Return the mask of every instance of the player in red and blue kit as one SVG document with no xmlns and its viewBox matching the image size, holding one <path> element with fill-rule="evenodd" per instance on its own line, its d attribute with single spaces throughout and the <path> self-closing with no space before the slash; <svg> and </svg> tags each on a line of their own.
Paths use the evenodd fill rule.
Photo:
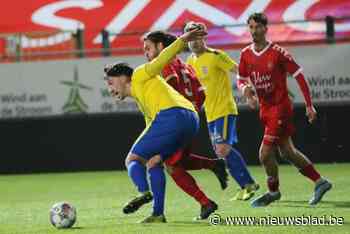
<svg viewBox="0 0 350 234">
<path fill-rule="evenodd" d="M 195 180 L 187 171 L 188 170 L 208 169 L 213 171 L 219 180 L 219 181 L 223 190 L 227 187 L 227 175 L 224 161 L 220 159 L 215 160 L 192 153 L 192 147 L 191 145 L 177 152 L 165 162 L 165 164 L 169 173 L 177 185 L 185 192 L 196 200 L 201 206 L 201 212 L 198 219 L 204 219 L 213 211 L 217 210 L 217 205 L 206 196 L 198 186 Z M 198 112 L 200 111 L 205 99 L 205 95 L 203 86 L 199 82 L 195 75 L 194 70 L 188 65 L 182 62 L 180 58 L 176 58 L 164 68 L 162 72 L 162 76 L 172 87 L 189 100 L 191 101 Z M 163 38 L 163 44 L 166 46 L 176 39 L 175 36 L 158 31 L 154 31 L 147 35 L 145 42 L 145 44 L 152 43 L 153 36 Z"/>
<path fill-rule="evenodd" d="M 327 191 L 331 189 L 332 185 L 328 180 L 322 177 L 314 167 L 309 159 L 294 146 L 291 137 L 295 133 L 295 128 L 292 121 L 293 117 L 293 105 L 288 95 L 287 82 L 287 76 L 288 74 L 295 78 L 302 92 L 305 99 L 307 116 L 310 123 L 314 122 L 316 118 L 316 112 L 311 99 L 309 88 L 303 75 L 302 69 L 285 49 L 274 43 L 267 41 L 265 36 L 267 31 L 267 17 L 261 13 L 254 13 L 248 19 L 249 29 L 253 39 L 253 43 L 242 50 L 239 67 L 238 86 L 247 98 L 249 106 L 255 109 L 259 102 L 260 108 L 260 118 L 265 128 L 263 140 L 260 147 L 259 158 L 266 171 L 267 177 L 268 192 L 264 194 L 252 201 L 252 207 L 267 206 L 272 202 L 280 199 L 278 168 L 275 152 L 277 152 L 299 169 L 300 173 L 312 180 L 315 184 L 315 189 L 312 197 L 309 202 L 310 205 L 316 205 Z"/>
</svg>

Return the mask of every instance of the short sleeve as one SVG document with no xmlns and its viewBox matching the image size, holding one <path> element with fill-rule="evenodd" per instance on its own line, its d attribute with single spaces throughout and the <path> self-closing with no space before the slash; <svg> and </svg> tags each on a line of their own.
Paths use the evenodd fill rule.
<svg viewBox="0 0 350 234">
<path fill-rule="evenodd" d="M 241 52 L 239 65 L 238 69 L 237 80 L 237 86 L 239 89 L 243 89 L 243 87 L 247 85 L 249 82 L 249 73 L 247 67 L 247 63 L 244 57 L 244 53 Z"/>
<path fill-rule="evenodd" d="M 302 68 L 298 65 L 294 59 L 289 53 L 287 50 L 281 47 L 278 48 L 279 55 L 279 59 L 282 66 L 285 71 L 295 78 L 298 75 L 302 72 Z"/>
<path fill-rule="evenodd" d="M 235 70 L 237 66 L 237 64 L 226 52 L 219 50 L 218 50 L 215 52 L 217 56 L 216 63 L 219 68 L 226 71 Z"/>
</svg>

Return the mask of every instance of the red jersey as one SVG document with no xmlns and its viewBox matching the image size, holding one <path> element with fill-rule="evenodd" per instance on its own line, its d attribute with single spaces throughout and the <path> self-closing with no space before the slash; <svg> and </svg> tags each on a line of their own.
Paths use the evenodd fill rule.
<svg viewBox="0 0 350 234">
<path fill-rule="evenodd" d="M 284 103 L 290 106 L 292 105 L 288 95 L 287 82 L 287 75 L 289 74 L 295 77 L 303 71 L 299 66 L 285 49 L 274 43 L 269 42 L 269 44 L 260 52 L 255 51 L 253 44 L 244 48 L 241 52 L 239 67 L 238 86 L 241 87 L 246 84 L 251 83 L 255 88 L 259 101 L 262 110 L 269 107 Z"/>
<path fill-rule="evenodd" d="M 199 111 L 204 103 L 205 97 L 204 89 L 201 85 L 196 76 L 194 69 L 190 66 L 182 62 L 179 58 L 175 58 L 172 62 L 165 66 L 162 72 L 162 75 L 167 82 L 169 84 L 176 90 L 186 98 L 192 102 L 197 111 Z"/>
</svg>

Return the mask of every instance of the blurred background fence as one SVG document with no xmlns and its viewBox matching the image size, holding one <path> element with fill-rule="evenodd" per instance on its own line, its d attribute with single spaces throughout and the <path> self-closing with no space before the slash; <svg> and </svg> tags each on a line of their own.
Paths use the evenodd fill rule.
<svg viewBox="0 0 350 234">
<path fill-rule="evenodd" d="M 90 57 L 130 55 L 142 53 L 142 45 L 141 41 L 142 37 L 147 31 L 139 31 L 116 33 L 112 31 L 103 30 L 99 33 L 102 40 L 99 47 L 90 45 L 85 39 L 85 32 L 82 28 L 75 31 L 41 31 L 25 33 L 14 33 L 0 34 L 0 62 L 40 61 L 45 60 L 68 59 Z M 328 16 L 323 19 L 315 20 L 296 20 L 284 22 L 271 22 L 269 26 L 269 38 L 274 41 L 284 45 L 308 44 L 346 42 L 350 41 L 350 34 L 345 31 L 339 24 L 346 22 L 350 23 L 350 17 L 334 18 L 336 17 Z M 250 41 L 249 35 L 242 36 L 234 40 L 227 40 L 224 36 L 220 36 L 223 30 L 234 32 L 245 31 L 247 26 L 244 24 L 213 26 L 208 28 L 209 32 L 208 44 L 212 47 L 230 49 L 239 48 L 249 43 Z M 127 40 L 131 37 L 138 38 L 139 42 L 131 46 L 124 46 L 112 45 L 112 40 L 117 36 L 121 42 Z M 182 28 L 170 28 L 169 31 L 177 35 L 182 32 Z M 297 32 L 297 29 L 309 29 L 314 33 Z M 292 31 L 287 26 L 294 28 Z"/>
</svg>

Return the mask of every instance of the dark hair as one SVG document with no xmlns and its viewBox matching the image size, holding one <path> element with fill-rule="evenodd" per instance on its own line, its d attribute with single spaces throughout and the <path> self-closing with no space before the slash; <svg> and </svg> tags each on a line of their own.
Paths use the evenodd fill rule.
<svg viewBox="0 0 350 234">
<path fill-rule="evenodd" d="M 125 75 L 131 77 L 133 72 L 133 68 L 127 63 L 123 62 L 117 62 L 119 63 L 110 64 L 105 66 L 104 70 L 106 77 L 104 78 L 107 78 L 109 76 L 118 76 Z"/>
<path fill-rule="evenodd" d="M 164 47 L 167 47 L 177 39 L 178 38 L 174 35 L 169 33 L 167 33 L 163 31 L 154 31 L 147 33 L 144 37 L 144 42 L 145 40 L 149 40 L 152 42 L 156 44 L 158 43 L 162 43 Z"/>
<path fill-rule="evenodd" d="M 250 15 L 247 21 L 247 23 L 248 25 L 250 20 L 254 20 L 255 22 L 260 23 L 265 26 L 267 26 L 268 22 L 268 20 L 267 16 L 263 13 L 254 13 Z"/>
</svg>

